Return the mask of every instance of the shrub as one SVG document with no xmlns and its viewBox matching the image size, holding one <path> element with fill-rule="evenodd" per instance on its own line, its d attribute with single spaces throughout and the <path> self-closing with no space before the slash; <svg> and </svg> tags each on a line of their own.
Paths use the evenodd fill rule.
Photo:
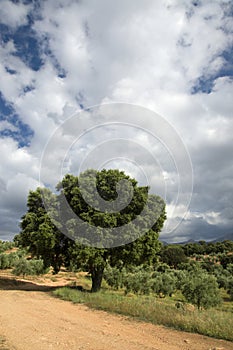
<svg viewBox="0 0 233 350">
<path fill-rule="evenodd" d="M 0 255 L 0 269 L 5 269 L 9 267 L 9 261 L 8 254 L 3 253 L 1 254 Z"/>
<path fill-rule="evenodd" d="M 12 272 L 12 273 L 16 275 L 16 276 L 23 275 L 23 278 L 26 275 L 32 275 L 32 267 L 28 260 L 21 258 L 15 264 L 15 266 Z"/>
<path fill-rule="evenodd" d="M 184 284 L 181 288 L 183 294 L 187 301 L 195 305 L 200 309 L 202 307 L 206 309 L 210 307 L 219 305 L 221 303 L 220 292 L 216 279 L 214 276 L 202 272 L 197 275 L 191 275 L 190 277 Z"/>
<path fill-rule="evenodd" d="M 21 275 L 25 276 L 26 275 L 39 275 L 45 273 L 43 260 L 27 260 L 24 258 L 22 258 L 17 261 L 16 260 L 15 266 L 12 272 L 14 274 L 18 276 Z"/>
<path fill-rule="evenodd" d="M 154 276 L 152 284 L 152 291 L 161 296 L 165 296 L 169 295 L 170 296 L 175 292 L 176 288 L 177 279 L 174 274 L 175 273 L 170 273 L 166 272 L 168 273 L 159 273 L 156 277 L 156 274 L 154 274 Z"/>
<path fill-rule="evenodd" d="M 170 270 L 170 266 L 168 264 L 164 263 L 159 263 L 157 267 L 156 265 L 156 271 L 160 272 L 164 272 L 168 270 Z"/>
<path fill-rule="evenodd" d="M 105 270 L 104 273 L 104 278 L 108 285 L 114 289 L 118 289 L 123 286 L 122 285 L 123 273 L 116 267 L 111 268 L 113 267 L 108 266 Z"/>
<path fill-rule="evenodd" d="M 232 301 L 233 301 L 233 279 L 232 277 L 228 284 L 228 292 Z"/>
<path fill-rule="evenodd" d="M 187 257 L 184 252 L 184 251 L 181 246 L 177 245 L 173 245 L 169 246 L 165 246 L 162 250 L 160 254 L 160 257 L 162 262 L 167 264 L 172 267 L 177 268 L 177 267 L 180 263 L 184 263 L 187 262 Z"/>
<path fill-rule="evenodd" d="M 9 253 L 9 254 L 4 253 L 0 254 L 0 269 L 5 269 L 12 268 L 14 267 L 16 262 L 25 255 L 25 252 L 20 250 L 18 251 Z"/>
<path fill-rule="evenodd" d="M 123 285 L 125 288 L 125 294 L 132 292 L 138 294 L 149 294 L 151 290 L 152 282 L 151 278 L 151 274 L 150 272 L 141 270 L 136 273 L 126 273 L 123 277 Z"/>
<path fill-rule="evenodd" d="M 2 253 L 6 251 L 7 250 L 9 250 L 13 248 L 14 247 L 14 243 L 13 242 L 3 241 L 0 240 L 0 253 Z"/>
<path fill-rule="evenodd" d="M 31 266 L 32 270 L 32 274 L 35 275 L 40 275 L 46 273 L 48 269 L 45 269 L 44 267 L 44 263 L 42 259 L 34 260 L 35 259 L 31 260 L 30 259 L 29 263 Z"/>
</svg>

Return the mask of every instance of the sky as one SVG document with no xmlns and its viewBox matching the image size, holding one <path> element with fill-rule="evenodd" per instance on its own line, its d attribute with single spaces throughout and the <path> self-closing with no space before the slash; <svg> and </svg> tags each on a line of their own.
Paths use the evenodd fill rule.
<svg viewBox="0 0 233 350">
<path fill-rule="evenodd" d="M 233 232 L 233 7 L 232 1 L 222 0 L 189 1 L 185 0 L 136 0 L 102 1 L 66 0 L 33 1 L 25 0 L 0 0 L 0 236 L 2 240 L 11 239 L 19 230 L 20 217 L 25 213 L 28 192 L 40 186 L 54 186 L 61 173 L 72 172 L 77 175 L 80 170 L 89 166 L 106 167 L 118 167 L 136 178 L 140 184 L 149 183 L 152 192 L 166 197 L 168 223 L 161 234 L 161 239 L 171 242 L 181 242 L 189 239 L 200 240 L 211 240 Z M 51 140 L 53 144 L 53 152 L 47 157 Z M 57 165 L 62 155 L 62 170 Z M 168 132 L 162 134 L 162 124 Z M 116 124 L 105 125 L 114 119 Z"/>
</svg>

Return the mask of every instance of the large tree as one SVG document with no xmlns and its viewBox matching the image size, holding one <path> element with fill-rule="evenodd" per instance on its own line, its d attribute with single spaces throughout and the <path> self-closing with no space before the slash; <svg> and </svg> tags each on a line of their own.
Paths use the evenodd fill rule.
<svg viewBox="0 0 233 350">
<path fill-rule="evenodd" d="M 26 213 L 22 218 L 20 224 L 21 232 L 13 238 L 15 242 L 18 246 L 28 249 L 32 256 L 38 259 L 43 259 L 45 268 L 52 266 L 55 273 L 58 273 L 62 264 L 64 254 L 67 250 L 68 244 L 68 238 L 61 233 L 56 225 L 51 220 L 44 205 L 43 198 L 47 198 L 50 203 L 50 208 L 54 208 L 55 212 L 57 208 L 57 198 L 51 191 L 45 188 L 38 188 L 34 191 L 30 191 L 28 195 L 27 205 L 28 209 Z"/>
<path fill-rule="evenodd" d="M 160 248 L 158 237 L 166 217 L 165 212 L 165 203 L 160 197 L 149 194 L 149 188 L 138 186 L 137 181 L 131 178 L 121 171 L 117 170 L 104 170 L 100 171 L 88 170 L 78 176 L 66 175 L 57 186 L 58 195 L 46 193 L 46 202 L 49 206 L 49 211 L 54 213 L 52 222 L 42 203 L 38 205 L 32 221 L 36 223 L 36 227 L 31 226 L 30 211 L 23 217 L 21 225 L 22 231 L 18 237 L 23 236 L 22 240 L 33 251 L 38 250 L 38 236 L 40 242 L 44 241 L 45 251 L 39 249 L 39 257 L 49 256 L 50 262 L 55 253 L 54 247 L 58 244 L 66 266 L 71 264 L 90 272 L 92 279 L 92 292 L 100 290 L 104 269 L 107 263 L 113 266 L 118 266 L 146 264 L 153 264 L 157 259 L 157 254 Z M 65 235 L 58 233 L 58 226 Z M 34 192 L 30 192 L 29 197 L 33 197 Z M 39 215 L 39 225 L 36 221 Z M 55 240 L 51 242 L 55 234 Z M 56 219 L 59 219 L 57 224 Z"/>
</svg>

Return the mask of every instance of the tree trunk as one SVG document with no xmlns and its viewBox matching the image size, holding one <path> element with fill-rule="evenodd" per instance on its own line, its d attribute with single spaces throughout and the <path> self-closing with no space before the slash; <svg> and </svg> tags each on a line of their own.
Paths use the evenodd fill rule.
<svg viewBox="0 0 233 350">
<path fill-rule="evenodd" d="M 103 277 L 104 267 L 100 266 L 102 267 L 94 267 L 91 269 L 92 287 L 91 292 L 98 292 L 100 290 Z"/>
</svg>

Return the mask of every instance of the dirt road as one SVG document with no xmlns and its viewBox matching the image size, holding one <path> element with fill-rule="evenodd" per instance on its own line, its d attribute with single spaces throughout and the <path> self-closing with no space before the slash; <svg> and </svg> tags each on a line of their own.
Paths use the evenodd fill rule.
<svg viewBox="0 0 233 350">
<path fill-rule="evenodd" d="M 208 350 L 216 349 L 233 350 L 233 344 L 229 342 L 214 339 L 198 335 L 176 331 L 162 327 L 131 320 L 125 317 L 109 314 L 105 312 L 92 310 L 83 305 L 75 304 L 54 298 L 45 292 L 39 291 L 29 291 L 13 289 L 14 290 L 0 290 L 0 337 L 3 336 L 6 340 L 5 346 L 0 344 L 0 349 L 19 350 L 48 350 L 52 349 L 61 350 L 150 350 Z"/>
</svg>

